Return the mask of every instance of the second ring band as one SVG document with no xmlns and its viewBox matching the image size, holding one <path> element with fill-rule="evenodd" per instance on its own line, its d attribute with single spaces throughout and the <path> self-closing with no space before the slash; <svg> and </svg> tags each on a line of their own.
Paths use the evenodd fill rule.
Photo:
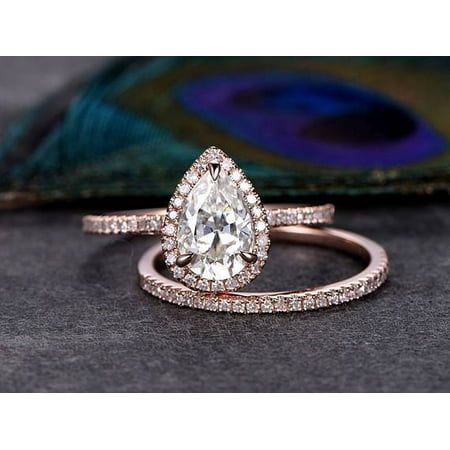
<svg viewBox="0 0 450 450">
<path fill-rule="evenodd" d="M 158 245 L 151 247 L 141 258 L 138 265 L 141 288 L 156 297 L 174 304 L 213 311 L 224 311 L 240 313 L 262 313 L 303 311 L 336 305 L 360 298 L 378 289 L 386 279 L 388 272 L 388 258 L 384 249 L 376 242 L 355 233 L 330 228 L 318 229 L 298 226 L 281 228 L 273 232 L 272 237 L 276 239 L 296 243 L 313 244 L 338 249 L 363 259 L 367 265 L 363 271 L 349 278 L 328 285 L 297 291 L 263 292 L 243 292 L 237 293 L 227 292 L 203 293 L 186 287 L 179 283 L 164 276 L 161 272 L 162 262 L 161 251 Z"/>
</svg>

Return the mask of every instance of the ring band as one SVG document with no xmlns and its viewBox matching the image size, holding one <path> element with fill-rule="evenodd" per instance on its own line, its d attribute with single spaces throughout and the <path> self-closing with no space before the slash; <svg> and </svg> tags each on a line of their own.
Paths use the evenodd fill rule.
<svg viewBox="0 0 450 450">
<path fill-rule="evenodd" d="M 259 293 L 249 292 L 237 293 L 225 292 L 211 293 L 192 290 L 177 282 L 167 278 L 159 272 L 162 264 L 162 253 L 159 245 L 152 246 L 141 258 L 138 264 L 138 269 L 141 288 L 152 295 L 163 300 L 179 305 L 212 311 L 219 311 L 239 313 L 265 313 L 299 311 L 311 310 L 341 304 L 364 296 L 379 288 L 386 279 L 388 272 L 388 258 L 384 249 L 377 243 L 360 235 L 347 231 L 330 228 L 317 229 L 300 226 L 279 228 L 271 233 L 272 238 L 291 242 L 313 244 L 338 249 L 357 256 L 367 262 L 367 267 L 360 273 L 344 280 L 316 288 L 298 291 L 263 292 Z"/>
<path fill-rule="evenodd" d="M 151 235 L 160 234 L 162 226 L 165 220 L 166 212 L 165 208 L 156 208 L 131 211 L 126 211 L 103 215 L 88 215 L 83 218 L 83 231 L 87 233 L 96 234 L 140 234 Z M 268 222 L 271 228 L 283 226 L 298 225 L 325 225 L 333 223 L 335 207 L 331 204 L 326 204 L 322 205 L 314 206 L 303 205 L 296 207 L 292 207 L 292 205 L 265 205 L 268 217 Z"/>
</svg>

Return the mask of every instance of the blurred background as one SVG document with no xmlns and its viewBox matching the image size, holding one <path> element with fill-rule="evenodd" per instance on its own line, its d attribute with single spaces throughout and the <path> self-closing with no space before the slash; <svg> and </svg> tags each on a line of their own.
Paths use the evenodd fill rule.
<svg viewBox="0 0 450 450">
<path fill-rule="evenodd" d="M 247 173 L 265 200 L 294 200 L 315 197 L 448 194 L 450 183 L 450 58 L 251 58 L 160 57 L 154 58 L 77 58 L 1 58 L 0 63 L 0 206 L 7 207 L 44 203 L 107 199 L 145 199 L 147 205 L 165 204 L 181 175 L 201 151 L 211 145 L 219 146 L 231 155 Z"/>
</svg>

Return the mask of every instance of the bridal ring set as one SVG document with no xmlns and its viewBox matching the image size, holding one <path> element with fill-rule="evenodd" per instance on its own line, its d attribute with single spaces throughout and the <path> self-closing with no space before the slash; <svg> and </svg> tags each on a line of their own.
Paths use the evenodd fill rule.
<svg viewBox="0 0 450 450">
<path fill-rule="evenodd" d="M 88 233 L 111 235 L 116 234 L 161 235 L 161 245 L 155 244 L 144 253 L 138 264 L 140 287 L 152 295 L 174 304 L 212 311 L 243 313 L 264 313 L 302 311 L 338 305 L 364 296 L 376 290 L 386 279 L 388 271 L 388 257 L 383 248 L 373 241 L 355 233 L 322 226 L 333 222 L 334 206 L 330 204 L 317 206 L 279 205 L 263 205 L 250 181 L 229 156 L 216 147 L 209 147 L 191 166 L 178 185 L 166 209 L 156 209 L 120 212 L 106 215 L 91 215 L 83 217 L 83 230 Z M 349 278 L 327 285 L 304 290 L 269 292 L 237 292 L 261 273 L 267 260 L 270 244 L 274 240 L 312 244 L 338 249 L 361 258 L 367 265 L 363 271 Z M 164 265 L 171 271 L 172 279 L 163 275 Z"/>
</svg>

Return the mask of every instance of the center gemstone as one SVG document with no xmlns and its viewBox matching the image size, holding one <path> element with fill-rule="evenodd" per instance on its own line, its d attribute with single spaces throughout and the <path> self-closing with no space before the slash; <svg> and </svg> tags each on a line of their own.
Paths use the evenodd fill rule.
<svg viewBox="0 0 450 450">
<path fill-rule="evenodd" d="M 245 262 L 240 255 L 241 251 L 248 252 L 252 250 L 254 239 L 251 215 L 237 186 L 232 183 L 225 170 L 220 170 L 218 177 L 214 181 L 209 171 L 204 174 L 190 192 L 186 200 L 180 219 L 178 231 L 178 247 L 180 254 L 192 253 L 194 255 L 189 267 L 192 272 L 203 278 L 210 280 L 224 280 L 232 277 L 241 271 L 245 266 Z"/>
</svg>

